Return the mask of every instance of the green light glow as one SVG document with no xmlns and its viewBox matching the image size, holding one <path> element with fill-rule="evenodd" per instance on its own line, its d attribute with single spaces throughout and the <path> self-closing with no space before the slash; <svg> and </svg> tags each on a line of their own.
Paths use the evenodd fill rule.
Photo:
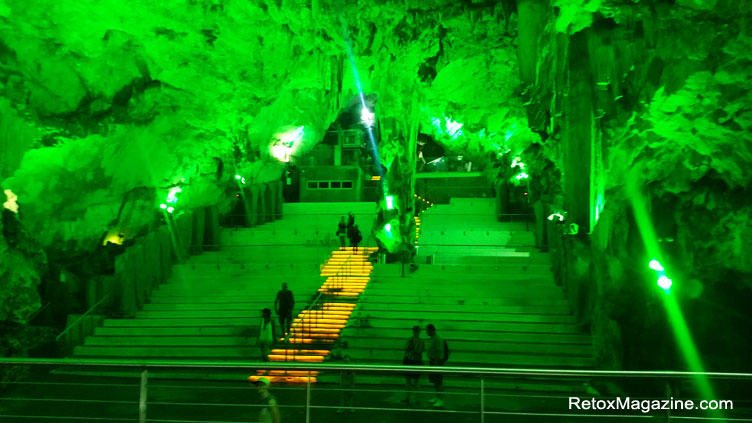
<svg viewBox="0 0 752 423">
<path fill-rule="evenodd" d="M 638 187 L 642 185 L 640 179 L 640 172 L 634 168 L 626 180 L 627 193 L 632 206 L 636 223 L 647 252 L 650 256 L 660 258 L 661 255 L 656 236 L 648 211 L 646 204 Z M 666 295 L 661 296 L 677 342 L 683 354 L 688 367 L 691 371 L 701 373 L 705 370 L 688 327 L 675 296 L 668 295 L 670 291 L 666 291 Z M 708 400 L 715 398 L 710 382 L 706 376 L 698 375 L 695 380 L 701 395 Z M 671 287 L 672 281 L 664 275 L 659 275 L 657 284 L 662 287 L 666 286 Z M 659 272 L 656 268 L 664 269 L 658 259 L 654 258 L 648 263 L 650 268 Z M 712 415 L 721 415 L 716 410 Z"/>
<path fill-rule="evenodd" d="M 515 157 L 511 165 L 512 168 L 519 167 L 523 170 L 525 169 L 525 164 L 522 162 L 521 161 L 519 157 Z"/>
<path fill-rule="evenodd" d="M 9 189 L 5 189 L 4 194 L 6 195 L 7 201 L 2 204 L 4 208 L 9 210 L 14 213 L 18 214 L 18 205 L 16 201 L 18 197 Z"/>
<path fill-rule="evenodd" d="M 530 176 L 524 172 L 522 172 L 515 176 L 515 179 L 520 180 L 522 179 L 526 179 Z"/>
<path fill-rule="evenodd" d="M 558 213 L 554 213 L 550 215 L 549 214 L 548 219 L 549 221 L 553 221 L 556 218 L 558 218 L 559 223 L 564 221 L 564 217 L 562 214 Z"/>
<path fill-rule="evenodd" d="M 167 209 L 168 206 L 167 205 L 163 203 L 164 204 L 160 204 L 160 208 L 163 209 Z"/>
<path fill-rule="evenodd" d="M 659 271 L 664 271 L 664 269 L 663 267 L 658 260 L 654 259 L 652 259 L 649 264 L 649 267 L 654 270 Z"/>
<path fill-rule="evenodd" d="M 166 209 L 168 213 L 173 213 L 174 209 L 174 208 L 170 206 L 171 207 L 167 207 L 167 209 Z"/>
<path fill-rule="evenodd" d="M 241 178 L 241 176 L 239 175 L 235 175 L 235 179 L 240 180 Z"/>
<path fill-rule="evenodd" d="M 298 127 L 283 133 L 278 136 L 281 144 L 290 149 L 294 144 L 302 139 L 304 132 L 304 126 Z"/>
<path fill-rule="evenodd" d="M 182 189 L 179 187 L 173 187 L 169 192 L 166 201 L 169 204 L 174 204 L 178 202 L 177 194 L 182 192 Z"/>
<path fill-rule="evenodd" d="M 452 140 L 456 140 L 460 136 L 464 135 L 462 128 L 464 124 L 454 121 L 447 117 L 444 117 L 443 120 L 440 118 L 435 118 L 431 119 L 432 125 L 436 128 L 439 135 L 445 135 L 450 136 Z"/>
<path fill-rule="evenodd" d="M 662 275 L 658 278 L 657 282 L 658 286 L 668 293 L 672 285 L 672 280 L 668 278 L 664 275 Z"/>
<path fill-rule="evenodd" d="M 372 127 L 375 123 L 375 114 L 369 110 L 370 109 L 363 107 L 361 113 L 361 120 L 363 124 L 367 127 Z"/>
<path fill-rule="evenodd" d="M 275 141 L 270 148 L 271 155 L 281 162 L 289 162 L 292 155 L 296 152 L 299 147 L 304 134 L 304 126 L 299 126 L 274 135 Z"/>
<path fill-rule="evenodd" d="M 394 209 L 394 197 L 392 196 L 387 196 L 385 200 L 386 200 L 386 207 L 389 211 L 390 210 Z"/>
</svg>

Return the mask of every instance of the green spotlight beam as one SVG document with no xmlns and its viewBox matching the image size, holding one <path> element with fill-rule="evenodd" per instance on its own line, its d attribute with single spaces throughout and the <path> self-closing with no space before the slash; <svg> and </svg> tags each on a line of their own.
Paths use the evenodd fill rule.
<svg viewBox="0 0 752 423">
<path fill-rule="evenodd" d="M 670 295 L 670 291 L 664 289 L 665 295 L 661 295 L 675 337 L 690 371 L 698 373 L 695 380 L 701 395 L 709 400 L 716 398 L 713 391 L 708 378 L 700 373 L 704 373 L 704 367 L 678 303 L 675 297 Z M 639 175 L 638 171 L 634 169 L 627 178 L 627 194 L 632 206 L 636 222 L 647 252 L 653 258 L 648 266 L 655 271 L 659 267 L 663 271 L 663 267 L 660 263 L 662 258 L 655 231 L 644 200 L 638 187 Z M 714 410 L 708 413 L 714 417 L 722 418 L 721 412 Z"/>
</svg>

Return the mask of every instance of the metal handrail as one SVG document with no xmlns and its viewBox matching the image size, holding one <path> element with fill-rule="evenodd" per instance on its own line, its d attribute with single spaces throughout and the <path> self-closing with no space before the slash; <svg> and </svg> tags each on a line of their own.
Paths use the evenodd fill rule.
<svg viewBox="0 0 752 423">
<path fill-rule="evenodd" d="M 109 298 L 110 293 L 103 297 L 94 305 L 84 313 L 75 321 L 64 329 L 54 340 L 59 341 L 68 331 L 74 327 L 86 316 L 98 306 L 106 299 Z"/>
<path fill-rule="evenodd" d="M 176 360 L 132 360 L 49 358 L 15 358 L 1 357 L 0 365 L 44 365 L 67 366 L 104 366 L 130 368 L 190 368 L 250 370 L 263 369 L 273 370 L 278 369 L 310 371 L 344 371 L 398 373 L 402 374 L 407 372 L 440 373 L 448 375 L 507 376 L 527 376 L 591 377 L 640 377 L 663 378 L 680 378 L 702 376 L 710 378 L 731 379 L 752 379 L 752 373 L 716 372 L 658 371 L 579 370 L 575 369 L 538 369 L 440 366 L 384 365 L 366 365 L 319 363 L 277 362 L 243 362 Z"/>
<path fill-rule="evenodd" d="M 42 311 L 43 311 L 53 303 L 51 302 L 47 302 L 41 307 L 35 311 L 28 317 L 26 321 L 29 322 L 33 321 L 36 317 L 40 315 Z"/>
</svg>

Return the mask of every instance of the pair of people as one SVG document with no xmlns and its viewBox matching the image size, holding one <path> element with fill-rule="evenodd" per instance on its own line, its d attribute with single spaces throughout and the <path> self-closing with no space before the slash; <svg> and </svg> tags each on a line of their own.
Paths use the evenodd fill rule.
<svg viewBox="0 0 752 423">
<path fill-rule="evenodd" d="M 287 287 L 287 283 L 283 283 L 282 288 L 277 294 L 275 301 L 275 310 L 279 318 L 280 327 L 284 332 L 286 338 L 289 336 L 292 322 L 292 313 L 295 302 L 293 293 Z M 272 314 L 270 309 L 266 308 L 262 310 L 262 319 L 259 328 L 258 344 L 261 350 L 261 359 L 266 362 L 271 349 L 277 338 L 272 318 Z"/>
<path fill-rule="evenodd" d="M 422 355 L 425 350 L 429 359 L 429 365 L 434 366 L 442 366 L 448 360 L 449 350 L 445 340 L 439 337 L 433 324 L 428 324 L 425 330 L 429 336 L 427 351 L 424 339 L 419 338 L 421 329 L 418 325 L 413 327 L 413 335 L 407 342 L 405 349 L 405 355 L 403 360 L 403 364 L 416 366 L 423 365 Z M 429 400 L 436 408 L 442 407 L 444 403 L 442 399 L 443 383 L 443 376 L 439 373 L 429 373 L 429 381 L 434 385 L 435 391 L 435 397 Z M 418 388 L 420 373 L 410 373 L 406 375 L 406 397 L 402 402 L 410 404 L 412 392 Z"/>
<path fill-rule="evenodd" d="M 345 223 L 345 219 L 343 216 L 338 226 L 336 234 L 339 238 L 341 247 L 346 248 L 346 238 L 349 242 L 349 245 L 357 251 L 357 246 L 362 240 L 362 235 L 355 222 L 354 214 L 351 212 L 348 213 L 347 223 Z"/>
</svg>

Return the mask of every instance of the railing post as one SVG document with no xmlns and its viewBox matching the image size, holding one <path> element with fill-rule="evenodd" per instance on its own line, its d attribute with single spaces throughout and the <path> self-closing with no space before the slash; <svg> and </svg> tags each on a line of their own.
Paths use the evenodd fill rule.
<svg viewBox="0 0 752 423">
<path fill-rule="evenodd" d="M 485 423 L 485 410 L 484 389 L 484 380 L 485 379 L 481 378 L 480 385 L 480 404 L 481 423 Z"/>
<path fill-rule="evenodd" d="M 139 423 L 146 423 L 147 407 L 147 399 L 148 377 L 148 370 L 144 369 L 141 375 L 140 393 L 139 404 Z"/>
<path fill-rule="evenodd" d="M 670 401 L 672 397 L 672 388 L 671 383 L 672 382 L 668 381 L 665 383 L 666 399 Z M 667 411 L 666 422 L 669 423 L 671 422 L 671 408 L 669 407 Z"/>
<path fill-rule="evenodd" d="M 308 373 L 306 391 L 305 417 L 305 421 L 306 423 L 310 423 L 310 405 L 311 383 L 311 373 L 309 369 Z"/>
</svg>

